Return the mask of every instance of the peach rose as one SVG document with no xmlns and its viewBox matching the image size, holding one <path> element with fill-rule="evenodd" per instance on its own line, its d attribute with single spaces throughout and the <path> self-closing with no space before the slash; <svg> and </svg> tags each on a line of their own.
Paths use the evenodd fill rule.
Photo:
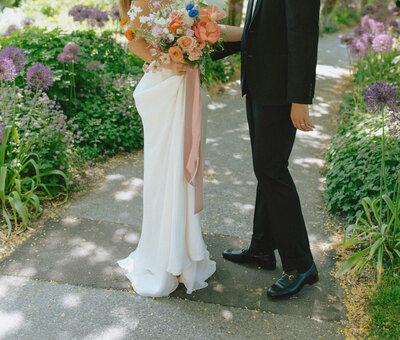
<svg viewBox="0 0 400 340">
<path fill-rule="evenodd" d="M 170 47 L 169 52 L 168 50 L 171 60 L 175 62 L 182 62 L 184 59 L 182 50 L 177 46 L 172 46 L 174 47 Z"/>
<path fill-rule="evenodd" d="M 190 61 L 194 61 L 199 60 L 202 55 L 202 51 L 196 48 L 194 49 L 190 52 L 188 57 Z"/>
<path fill-rule="evenodd" d="M 193 27 L 196 36 L 199 40 L 207 42 L 207 41 L 213 44 L 217 42 L 219 40 L 220 36 L 220 28 L 218 24 L 211 22 L 199 22 L 201 23 L 196 23 Z"/>
<path fill-rule="evenodd" d="M 203 22 L 214 22 L 220 20 L 221 20 L 225 17 L 225 13 L 221 11 L 219 11 L 218 7 L 214 5 L 211 5 L 206 8 L 201 8 L 199 12 L 200 16 L 200 20 Z"/>
<path fill-rule="evenodd" d="M 181 36 L 177 41 L 178 45 L 185 51 L 189 51 L 193 49 L 196 45 L 196 41 L 193 37 L 185 36 Z"/>
<path fill-rule="evenodd" d="M 205 48 L 206 46 L 206 42 L 204 41 L 197 41 L 197 44 L 196 49 L 201 50 Z"/>
</svg>

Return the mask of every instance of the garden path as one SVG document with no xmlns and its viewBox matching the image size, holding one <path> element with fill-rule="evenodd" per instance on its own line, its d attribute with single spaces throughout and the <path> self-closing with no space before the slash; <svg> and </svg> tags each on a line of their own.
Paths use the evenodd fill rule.
<svg viewBox="0 0 400 340">
<path fill-rule="evenodd" d="M 252 168 L 249 138 L 244 107 L 237 82 L 230 83 L 210 104 L 206 159 L 206 208 L 202 220 L 205 240 L 212 256 L 217 263 L 217 272 L 209 281 L 209 287 L 187 296 L 182 286 L 168 298 L 157 299 L 145 298 L 129 293 L 130 284 L 115 261 L 128 255 L 135 247 L 139 238 L 141 217 L 141 191 L 143 184 L 143 153 L 139 152 L 109 160 L 97 187 L 69 203 L 59 212 L 59 216 L 47 220 L 42 227 L 8 257 L 0 261 L 0 338 L 15 339 L 191 339 L 285 339 L 289 338 L 310 339 L 333 339 L 340 338 L 336 331 L 344 314 L 340 299 L 341 291 L 331 273 L 335 263 L 334 254 L 329 248 L 331 240 L 330 228 L 336 223 L 325 210 L 322 195 L 323 177 L 322 173 L 323 159 L 322 150 L 327 144 L 335 125 L 335 111 L 341 95 L 340 78 L 348 72 L 347 52 L 339 43 L 339 34 L 321 37 L 317 75 L 316 97 L 312 110 L 312 120 L 317 128 L 313 133 L 299 132 L 292 155 L 290 167 L 299 191 L 313 251 L 321 279 L 316 285 L 306 287 L 295 297 L 273 302 L 266 297 L 266 289 L 281 273 L 281 268 L 271 272 L 252 266 L 234 264 L 223 260 L 221 253 L 226 247 L 247 245 L 250 238 L 256 183 Z"/>
</svg>

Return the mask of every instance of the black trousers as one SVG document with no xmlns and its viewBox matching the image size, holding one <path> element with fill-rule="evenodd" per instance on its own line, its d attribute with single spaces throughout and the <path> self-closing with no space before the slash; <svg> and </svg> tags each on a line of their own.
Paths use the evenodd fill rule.
<svg viewBox="0 0 400 340">
<path fill-rule="evenodd" d="M 246 97 L 247 115 L 250 133 L 254 170 L 258 182 L 252 240 L 249 248 L 256 251 L 271 252 L 278 249 L 282 262 L 283 269 L 287 271 L 296 269 L 301 272 L 305 272 L 312 264 L 313 259 L 309 245 L 309 241 L 297 191 L 288 169 L 288 160 L 295 140 L 296 130 L 290 118 L 291 104 L 283 106 L 265 106 L 253 101 L 248 91 Z"/>
</svg>

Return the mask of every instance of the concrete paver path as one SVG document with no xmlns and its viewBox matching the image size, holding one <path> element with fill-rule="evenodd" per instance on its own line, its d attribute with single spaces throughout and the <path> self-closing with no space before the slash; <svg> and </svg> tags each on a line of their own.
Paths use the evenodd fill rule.
<svg viewBox="0 0 400 340">
<path fill-rule="evenodd" d="M 69 203 L 58 218 L 51 219 L 28 240 L 0 262 L 0 339 L 223 339 L 227 338 L 242 339 L 337 339 L 338 322 L 345 316 L 340 301 L 340 289 L 331 274 L 334 263 L 333 254 L 325 250 L 330 238 L 326 225 L 332 220 L 323 208 L 321 168 L 323 164 L 322 148 L 328 143 L 334 127 L 333 111 L 329 109 L 340 101 L 339 79 L 347 72 L 347 53 L 339 44 L 339 34 L 321 38 L 319 55 L 316 96 L 312 110 L 312 120 L 317 128 L 313 133 L 299 132 L 292 155 L 290 168 L 298 188 L 309 233 L 312 250 L 322 279 L 316 285 L 305 287 L 297 296 L 273 302 L 266 297 L 266 290 L 281 274 L 280 260 L 276 271 L 265 271 L 255 266 L 234 264 L 224 260 L 220 253 L 227 247 L 246 247 L 251 235 L 256 183 L 252 167 L 249 137 L 243 99 L 237 82 L 231 83 L 224 94 L 218 96 L 209 107 L 207 148 L 206 155 L 206 209 L 202 216 L 204 237 L 213 258 L 217 263 L 217 272 L 209 281 L 209 287 L 188 296 L 182 286 L 168 298 L 145 298 L 128 292 L 131 287 L 121 268 L 117 267 L 116 260 L 126 256 L 136 247 L 140 234 L 143 176 L 143 151 L 132 154 L 107 171 L 101 184 L 95 189 Z"/>
</svg>

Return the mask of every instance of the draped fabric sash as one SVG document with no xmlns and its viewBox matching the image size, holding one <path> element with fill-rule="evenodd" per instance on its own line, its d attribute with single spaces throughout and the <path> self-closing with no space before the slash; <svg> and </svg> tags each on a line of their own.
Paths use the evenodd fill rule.
<svg viewBox="0 0 400 340">
<path fill-rule="evenodd" d="M 203 172 L 203 163 L 201 141 L 201 118 L 202 114 L 201 109 L 200 73 L 199 67 L 195 68 L 189 68 L 186 73 L 186 97 L 185 112 L 184 135 L 184 172 L 187 182 L 195 187 L 195 215 L 204 209 L 204 195 Z"/>
</svg>

